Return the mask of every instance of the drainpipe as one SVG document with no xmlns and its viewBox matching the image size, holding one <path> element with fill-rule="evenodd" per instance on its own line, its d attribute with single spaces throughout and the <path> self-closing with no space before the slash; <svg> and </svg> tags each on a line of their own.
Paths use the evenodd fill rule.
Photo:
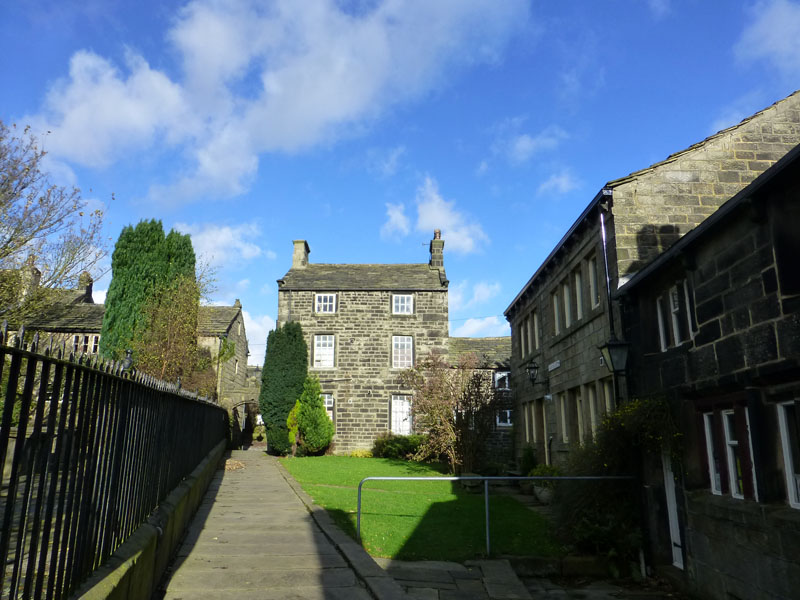
<svg viewBox="0 0 800 600">
<path fill-rule="evenodd" d="M 610 338 L 616 338 L 616 336 L 611 291 L 606 229 L 605 226 L 604 211 L 601 205 L 605 202 L 609 213 L 613 204 L 613 190 L 609 188 L 603 188 L 599 194 L 603 197 L 598 204 L 605 274 L 605 278 L 607 297 L 608 314 L 610 333 Z M 616 371 L 612 371 L 612 382 L 614 397 L 615 408 L 619 405 L 620 395 L 618 377 Z"/>
</svg>

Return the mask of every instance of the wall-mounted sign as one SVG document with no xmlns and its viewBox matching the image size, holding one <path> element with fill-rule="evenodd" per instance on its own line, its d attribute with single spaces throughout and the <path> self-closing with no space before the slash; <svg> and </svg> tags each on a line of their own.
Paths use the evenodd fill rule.
<svg viewBox="0 0 800 600">
<path fill-rule="evenodd" d="M 560 367 L 562 365 L 561 364 L 560 360 L 558 360 L 553 362 L 548 365 L 548 372 L 552 371 Z"/>
</svg>

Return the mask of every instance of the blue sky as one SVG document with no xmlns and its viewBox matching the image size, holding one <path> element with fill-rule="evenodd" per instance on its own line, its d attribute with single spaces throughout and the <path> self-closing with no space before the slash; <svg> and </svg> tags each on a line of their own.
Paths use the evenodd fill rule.
<svg viewBox="0 0 800 600">
<path fill-rule="evenodd" d="M 291 267 L 292 239 L 307 239 L 313 263 L 425 263 L 434 227 L 442 228 L 450 290 L 451 335 L 508 335 L 503 310 L 604 183 L 659 161 L 800 89 L 800 1 L 737 2 L 717 0 L 592 0 L 565 2 L 506 0 L 351 0 L 212 0 L 123 2 L 118 0 L 27 0 L 0 4 L 0 120 L 34 127 L 48 153 L 47 167 L 56 183 L 79 186 L 90 205 L 104 205 L 110 248 L 122 227 L 150 217 L 192 235 L 196 251 L 217 269 L 217 303 L 243 302 L 253 365 L 262 362 L 265 337 L 277 314 L 277 280 Z M 94 285 L 100 299 L 110 280 L 108 273 Z"/>
</svg>

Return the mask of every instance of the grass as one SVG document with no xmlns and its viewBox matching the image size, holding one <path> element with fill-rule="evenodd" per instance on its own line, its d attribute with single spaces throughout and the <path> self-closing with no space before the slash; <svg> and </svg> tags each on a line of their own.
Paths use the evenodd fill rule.
<svg viewBox="0 0 800 600">
<path fill-rule="evenodd" d="M 473 494 L 463 490 L 455 482 L 371 481 L 363 485 L 361 533 L 364 547 L 373 556 L 410 560 L 444 560 L 461 561 L 485 555 L 484 494 Z M 370 459 L 335 456 L 282 459 L 282 463 L 314 501 L 326 509 L 340 528 L 356 538 L 357 484 L 367 476 L 432 476 L 447 475 L 443 468 L 435 465 L 387 459 Z M 550 524 L 540 515 L 527 509 L 511 497 L 494 494 L 490 493 L 490 521 L 492 554 L 554 556 L 561 551 L 551 532 Z"/>
</svg>

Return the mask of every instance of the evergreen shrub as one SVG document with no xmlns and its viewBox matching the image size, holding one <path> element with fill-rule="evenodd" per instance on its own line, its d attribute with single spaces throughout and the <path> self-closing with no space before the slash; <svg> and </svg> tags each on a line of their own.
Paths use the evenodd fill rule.
<svg viewBox="0 0 800 600">
<path fill-rule="evenodd" d="M 373 444 L 372 453 L 374 457 L 409 460 L 416 454 L 427 437 L 421 434 L 399 435 L 389 432 L 385 432 L 377 437 Z"/>
<path fill-rule="evenodd" d="M 314 376 L 308 376 L 304 383 L 303 392 L 298 401 L 299 409 L 297 416 L 297 423 L 301 444 L 306 454 L 318 454 L 324 451 L 329 445 L 335 432 L 334 424 L 327 414 L 321 394 L 319 380 Z"/>
</svg>

